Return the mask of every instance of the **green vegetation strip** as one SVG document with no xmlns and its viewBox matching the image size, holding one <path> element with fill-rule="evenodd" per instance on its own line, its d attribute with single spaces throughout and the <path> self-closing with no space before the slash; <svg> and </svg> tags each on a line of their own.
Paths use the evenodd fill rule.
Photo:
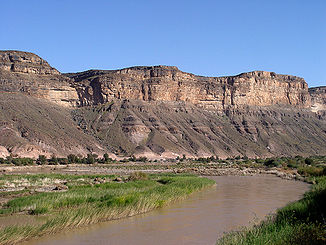
<svg viewBox="0 0 326 245">
<path fill-rule="evenodd" d="M 310 181 L 314 183 L 310 192 L 305 193 L 304 198 L 296 202 L 290 204 L 278 211 L 275 217 L 271 217 L 267 220 L 252 228 L 248 228 L 238 232 L 232 232 L 226 235 L 217 241 L 217 245 L 226 244 L 258 245 L 265 244 L 277 244 L 281 245 L 294 244 L 312 244 L 316 245 L 321 244 L 326 244 L 326 176 L 315 177 Z"/>
<path fill-rule="evenodd" d="M 0 230 L 0 244 L 14 244 L 20 241 L 50 233 L 55 233 L 68 228 L 72 228 L 104 221 L 126 217 L 146 212 L 163 206 L 175 201 L 186 198 L 189 194 L 215 184 L 216 183 L 212 180 L 191 175 L 153 175 L 149 176 L 141 174 L 133 174 L 126 183 L 111 182 L 99 184 L 87 184 L 86 180 L 92 178 L 89 176 L 82 176 L 54 175 L 48 174 L 23 176 L 34 182 L 46 178 L 51 179 L 67 179 L 69 188 L 66 192 L 46 192 L 15 198 L 7 202 L 0 211 L 4 215 L 17 215 L 22 212 L 32 215 L 40 215 L 47 217 L 46 222 L 41 224 L 18 226 L 19 225 L 5 227 Z M 7 178 L 12 181 L 15 176 L 3 176 L 2 180 Z M 85 181 L 78 185 L 81 178 Z M 109 176 L 98 176 L 96 177 L 105 178 Z"/>
</svg>

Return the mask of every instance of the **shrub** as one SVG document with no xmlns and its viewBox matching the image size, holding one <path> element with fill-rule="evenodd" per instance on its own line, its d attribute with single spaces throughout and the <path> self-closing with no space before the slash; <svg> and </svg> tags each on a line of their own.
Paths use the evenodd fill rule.
<svg viewBox="0 0 326 245">
<path fill-rule="evenodd" d="M 265 165 L 269 167 L 276 167 L 280 165 L 280 162 L 278 160 L 274 159 L 267 159 L 264 164 Z"/>
<path fill-rule="evenodd" d="M 293 159 L 289 159 L 287 165 L 287 167 L 292 168 L 297 168 L 298 167 L 298 163 L 294 160 Z"/>
<path fill-rule="evenodd" d="M 129 181 L 143 180 L 147 180 L 148 179 L 148 175 L 146 173 L 140 172 L 133 172 L 128 178 Z"/>
<path fill-rule="evenodd" d="M 47 163 L 47 159 L 45 155 L 39 155 L 39 156 L 36 162 L 38 165 L 45 165 Z"/>
<path fill-rule="evenodd" d="M 246 155 L 241 158 L 246 161 L 247 160 L 249 159 L 248 156 L 247 157 Z"/>
<path fill-rule="evenodd" d="M 149 160 L 145 157 L 140 157 L 136 160 L 138 161 L 143 162 L 145 162 Z"/>
<path fill-rule="evenodd" d="M 93 155 L 91 154 L 87 154 L 86 163 L 89 164 L 93 164 L 95 161 L 95 159 Z"/>
<path fill-rule="evenodd" d="M 307 166 L 303 167 L 298 168 L 298 173 L 305 176 L 321 176 L 326 172 L 325 168 L 321 167 Z"/>
<path fill-rule="evenodd" d="M 106 152 L 103 156 L 104 160 L 105 163 L 110 162 L 112 162 L 112 160 Z"/>
<path fill-rule="evenodd" d="M 67 158 L 58 158 L 58 163 L 61 165 L 67 165 L 69 162 Z"/>
<path fill-rule="evenodd" d="M 48 160 L 50 161 L 48 161 L 50 165 L 57 165 L 58 163 L 58 158 L 54 155 L 52 155 L 51 159 Z"/>
<path fill-rule="evenodd" d="M 28 165 L 32 165 L 34 163 L 33 159 L 29 158 L 13 158 L 11 162 L 15 165 L 18 166 L 24 165 L 24 166 Z"/>
<path fill-rule="evenodd" d="M 68 158 L 68 163 L 71 163 L 69 164 L 74 163 L 75 163 L 79 162 L 79 158 L 75 155 L 74 154 L 70 154 L 66 157 Z"/>
<path fill-rule="evenodd" d="M 314 160 L 310 158 L 306 158 L 305 160 L 305 164 L 310 165 L 312 165 L 314 162 Z"/>
</svg>

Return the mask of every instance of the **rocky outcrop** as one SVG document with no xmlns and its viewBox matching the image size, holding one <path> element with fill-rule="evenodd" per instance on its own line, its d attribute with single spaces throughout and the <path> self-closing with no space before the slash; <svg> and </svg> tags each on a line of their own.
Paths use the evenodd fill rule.
<svg viewBox="0 0 326 245">
<path fill-rule="evenodd" d="M 60 72 L 53 68 L 44 60 L 38 56 L 32 53 L 19 51 L 0 51 L 0 69 L 7 71 L 25 73 L 31 74 L 48 75 L 60 75 Z"/>
<path fill-rule="evenodd" d="M 12 155 L 36 157 L 40 154 L 64 156 L 71 153 L 84 155 L 90 153 L 102 154 L 106 152 L 123 157 L 132 155 L 153 158 L 174 158 L 184 154 L 188 157 L 207 156 L 216 155 L 223 158 L 236 156 L 261 157 L 287 155 L 307 155 L 326 154 L 326 132 L 325 87 L 309 89 L 303 78 L 262 71 L 255 71 L 227 77 L 205 77 L 183 72 L 172 66 L 142 66 L 109 71 L 93 70 L 78 73 L 62 74 L 35 54 L 17 51 L 0 51 L 0 156 Z"/>
<path fill-rule="evenodd" d="M 78 96 L 76 91 L 70 84 L 71 80 L 68 77 L 64 76 L 58 71 L 50 66 L 45 60 L 34 54 L 26 52 L 16 51 L 0 51 L 0 91 L 5 92 L 24 93 L 35 97 L 44 99 L 66 107 L 75 106 L 78 104 Z"/>
<path fill-rule="evenodd" d="M 172 66 L 154 66 L 152 67 L 134 67 L 113 71 L 103 71 L 93 70 L 85 72 L 67 75 L 75 80 L 76 87 L 79 95 L 81 105 L 94 105 L 104 103 L 116 99 L 130 99 L 148 101 L 182 101 L 196 105 L 207 109 L 222 110 L 229 107 L 254 106 L 289 105 L 301 108 L 306 108 L 310 107 L 310 97 L 308 91 L 308 87 L 304 79 L 293 76 L 276 74 L 272 72 L 256 71 L 228 77 L 203 77 L 183 72 Z"/>
<path fill-rule="evenodd" d="M 110 71 L 91 70 L 85 72 L 63 75 L 38 56 L 32 53 L 17 51 L 0 51 L 0 90 L 8 92 L 21 92 L 36 97 L 46 99 L 61 105 L 70 107 L 102 104 L 115 99 L 130 99 L 148 101 L 183 101 L 206 109 L 217 110 L 223 110 L 230 107 L 237 108 L 243 106 L 289 105 L 301 108 L 310 108 L 310 96 L 308 92 L 308 87 L 304 79 L 293 76 L 276 74 L 272 72 L 257 71 L 245 73 L 236 76 L 222 77 L 203 77 L 180 71 L 177 67 L 165 66 L 134 67 Z"/>
<path fill-rule="evenodd" d="M 309 88 L 309 92 L 311 97 L 312 107 L 312 111 L 317 112 L 319 112 L 319 114 L 325 114 L 326 110 L 326 86 L 320 86 L 322 87 Z"/>
</svg>

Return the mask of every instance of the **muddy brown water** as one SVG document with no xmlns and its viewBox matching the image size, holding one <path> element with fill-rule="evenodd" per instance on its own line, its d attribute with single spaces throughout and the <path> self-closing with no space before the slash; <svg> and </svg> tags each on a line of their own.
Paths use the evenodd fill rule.
<svg viewBox="0 0 326 245">
<path fill-rule="evenodd" d="M 281 207 L 292 201 L 298 200 L 309 189 L 309 185 L 302 182 L 290 180 L 285 180 L 272 176 L 222 176 L 218 177 L 209 177 L 216 181 L 217 186 L 193 195 L 188 199 L 149 213 L 119 220 L 112 221 L 54 235 L 43 237 L 39 239 L 23 243 L 25 245 L 102 245 L 106 244 L 113 245 L 127 245 L 162 244 L 166 245 L 183 244 L 205 244 L 203 245 L 215 244 L 217 238 L 223 235 L 223 232 L 239 229 L 239 227 L 251 225 L 260 221 L 269 214 L 273 213 L 276 209 Z"/>
</svg>

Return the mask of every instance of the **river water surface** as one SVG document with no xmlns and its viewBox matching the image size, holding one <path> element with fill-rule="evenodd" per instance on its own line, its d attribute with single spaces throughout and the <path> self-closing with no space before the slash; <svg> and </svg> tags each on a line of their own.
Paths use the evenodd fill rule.
<svg viewBox="0 0 326 245">
<path fill-rule="evenodd" d="M 154 244 L 158 245 L 162 244 L 166 245 L 183 244 L 202 244 L 206 245 L 215 244 L 217 238 L 221 236 L 226 232 L 237 229 L 242 226 L 251 225 L 260 221 L 267 215 L 273 213 L 276 209 L 281 207 L 292 201 L 298 200 L 302 197 L 303 193 L 309 190 L 309 185 L 304 182 L 285 180 L 272 176 L 220 176 L 218 177 L 209 177 L 216 181 L 217 186 L 193 195 L 188 199 L 149 213 L 119 220 L 112 221 L 54 235 L 44 237 L 24 243 L 24 245 L 98 245 L 106 244 L 119 245 L 137 245 Z"/>
</svg>

